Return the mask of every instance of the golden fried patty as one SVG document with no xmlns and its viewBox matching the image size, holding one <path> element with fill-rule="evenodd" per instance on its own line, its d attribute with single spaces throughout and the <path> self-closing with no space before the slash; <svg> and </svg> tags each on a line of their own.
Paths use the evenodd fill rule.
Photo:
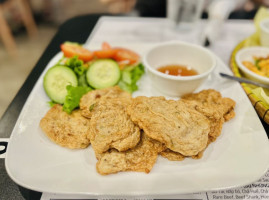
<svg viewBox="0 0 269 200">
<path fill-rule="evenodd" d="M 114 149 L 109 150 L 109 151 L 99 155 L 97 155 L 98 161 L 96 165 L 97 172 L 103 175 L 125 171 L 133 171 L 149 173 L 154 165 L 156 161 L 159 152 L 163 151 L 165 147 L 159 142 L 148 137 L 144 134 L 142 134 L 139 144 L 135 147 L 124 152 L 120 152 Z"/>
<path fill-rule="evenodd" d="M 206 116 L 209 119 L 210 123 L 210 131 L 209 135 L 211 142 L 215 141 L 217 137 L 221 134 L 222 127 L 224 122 L 229 120 L 233 118 L 235 115 L 234 109 L 235 105 L 235 103 L 232 99 L 228 98 L 223 98 L 219 92 L 215 90 L 211 89 L 207 89 L 209 90 L 204 90 L 198 93 L 191 94 L 184 96 L 183 96 L 181 101 L 183 101 L 188 104 L 189 107 L 192 107 L 202 114 Z"/>
<path fill-rule="evenodd" d="M 124 151 L 137 145 L 140 139 L 140 130 L 138 126 L 133 123 L 129 117 L 126 112 L 126 108 L 131 102 L 131 98 L 114 98 L 108 99 L 104 98 L 97 102 L 92 108 L 91 112 L 90 129 L 91 131 L 90 138 L 92 146 L 96 153 L 103 153 L 111 148 L 115 148 L 119 151 Z"/>
<path fill-rule="evenodd" d="M 127 107 L 127 112 L 131 117 L 132 121 L 138 124 L 141 129 L 143 129 L 147 136 L 160 142 L 166 145 L 166 147 L 185 156 L 192 156 L 197 154 L 201 151 L 205 149 L 208 141 L 208 135 L 210 128 L 210 124 L 208 119 L 203 115 L 192 108 L 189 108 L 185 103 L 181 101 L 167 100 L 163 97 L 138 97 L 133 100 L 131 105 Z"/>
<path fill-rule="evenodd" d="M 205 106 L 215 106 L 214 109 L 217 109 L 222 115 L 225 121 L 229 121 L 231 119 L 235 116 L 234 108 L 236 103 L 232 99 L 223 97 L 222 96 L 219 92 L 213 89 L 209 89 L 207 90 L 202 90 L 201 92 L 197 93 L 189 94 L 182 97 L 182 99 L 190 100 L 194 100 L 198 101 L 204 105 Z"/>
<path fill-rule="evenodd" d="M 105 88 L 106 89 L 93 90 L 82 96 L 82 97 L 80 100 L 80 109 L 82 110 L 82 114 L 84 117 L 91 118 L 91 110 L 95 103 L 99 101 L 102 98 L 107 98 L 107 99 L 120 97 L 131 98 L 131 97 L 130 93 L 127 92 L 120 89 L 119 86 L 113 86 L 115 87 Z"/>
<path fill-rule="evenodd" d="M 80 110 L 75 110 L 70 114 L 68 114 L 62 110 L 62 105 L 57 104 L 52 107 L 40 121 L 40 127 L 52 141 L 61 146 L 73 149 L 80 148 L 86 148 L 90 144 L 90 140 L 88 139 L 89 129 L 89 123 L 90 125 L 89 119 L 85 118 L 81 115 Z"/>
</svg>

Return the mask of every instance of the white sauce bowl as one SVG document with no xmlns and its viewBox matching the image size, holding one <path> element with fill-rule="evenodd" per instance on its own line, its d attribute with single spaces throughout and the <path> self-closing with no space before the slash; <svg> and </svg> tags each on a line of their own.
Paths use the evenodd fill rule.
<svg viewBox="0 0 269 200">
<path fill-rule="evenodd" d="M 172 41 L 159 44 L 150 49 L 143 57 L 143 63 L 149 75 L 151 80 L 151 84 L 162 93 L 169 96 L 174 97 L 179 97 L 186 94 L 191 93 L 196 89 L 204 82 L 214 69 L 216 66 L 216 60 L 214 56 L 210 51 L 203 47 L 197 45 L 179 41 Z M 198 75 L 190 76 L 174 76 L 162 73 L 157 70 L 160 67 L 168 65 L 176 65 L 174 64 L 190 67 L 198 72 Z"/>
</svg>

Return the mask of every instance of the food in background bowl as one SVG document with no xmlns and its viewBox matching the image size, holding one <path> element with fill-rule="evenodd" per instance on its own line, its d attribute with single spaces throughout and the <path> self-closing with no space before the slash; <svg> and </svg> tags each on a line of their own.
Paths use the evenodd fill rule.
<svg viewBox="0 0 269 200">
<path fill-rule="evenodd" d="M 214 55 L 208 50 L 198 45 L 193 44 L 179 41 L 171 41 L 162 43 L 155 46 L 146 53 L 143 58 L 143 63 L 146 68 L 148 73 L 151 80 L 152 85 L 162 93 L 168 96 L 175 97 L 179 97 L 186 94 L 192 93 L 196 89 L 204 82 L 214 69 L 216 65 L 216 61 Z M 159 68 L 164 66 L 171 65 L 171 64 L 185 66 L 194 70 L 197 72 L 197 75 L 183 76 L 174 76 L 158 71 Z"/>
<path fill-rule="evenodd" d="M 269 84 L 269 75 L 268 77 L 269 71 L 269 48 L 265 47 L 261 47 L 257 46 L 258 47 L 252 47 L 244 48 L 238 51 L 235 57 L 236 63 L 241 71 L 242 71 L 247 78 L 255 80 L 261 83 L 268 84 Z"/>
<path fill-rule="evenodd" d="M 244 61 L 242 62 L 244 66 L 245 66 L 250 70 L 257 74 L 262 76 L 269 77 L 269 55 L 265 57 L 259 57 L 253 56 L 253 58 L 254 62 L 246 61 Z"/>
</svg>

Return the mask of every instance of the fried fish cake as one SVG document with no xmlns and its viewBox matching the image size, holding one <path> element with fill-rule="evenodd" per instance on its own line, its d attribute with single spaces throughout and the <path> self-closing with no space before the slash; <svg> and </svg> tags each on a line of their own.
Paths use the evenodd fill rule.
<svg viewBox="0 0 269 200">
<path fill-rule="evenodd" d="M 90 128 L 91 132 L 90 137 L 91 143 L 93 148 L 96 153 L 102 153 L 106 151 L 111 148 L 115 148 L 119 151 L 124 151 L 137 145 L 140 139 L 140 130 L 138 126 L 133 123 L 129 117 L 126 112 L 126 108 L 131 102 L 131 98 L 114 98 L 108 99 L 104 98 L 97 102 L 94 106 L 91 111 L 92 115 L 90 122 Z"/>
<path fill-rule="evenodd" d="M 173 151 L 180 153 L 185 156 L 192 156 L 197 154 L 201 151 L 205 149 L 208 141 L 208 135 L 210 128 L 209 120 L 203 115 L 194 109 L 188 107 L 185 103 L 181 101 L 167 100 L 163 97 L 145 97 L 141 96 L 134 99 L 131 105 L 127 107 L 127 112 L 131 117 L 132 121 L 138 124 L 139 127 L 144 130 L 147 136 L 160 142 Z"/>
<path fill-rule="evenodd" d="M 159 142 L 148 137 L 144 134 L 142 134 L 141 139 L 137 146 L 124 152 L 120 152 L 114 149 L 109 150 L 109 151 L 99 155 L 97 155 L 98 161 L 96 165 L 97 172 L 104 175 L 121 172 L 122 171 L 132 171 L 149 173 L 153 167 L 156 161 L 159 152 L 163 151 L 164 145 Z"/>
<path fill-rule="evenodd" d="M 180 161 L 184 160 L 186 156 L 182 155 L 182 154 L 171 150 L 167 148 L 168 149 L 163 150 L 165 151 L 160 152 L 160 154 L 161 156 L 166 158 L 171 161 Z M 193 159 L 200 159 L 202 157 L 205 150 L 205 149 L 201 151 L 197 154 L 190 157 Z M 211 140 L 208 140 L 208 142 L 207 147 L 211 142 Z"/>
<path fill-rule="evenodd" d="M 85 118 L 81 115 L 80 110 L 75 110 L 70 114 L 68 114 L 62 110 L 62 105 L 57 104 L 52 107 L 40 121 L 40 127 L 52 141 L 59 145 L 72 149 L 82 148 L 86 148 L 90 144 L 90 140 L 88 138 L 90 122 L 89 119 Z"/>
<path fill-rule="evenodd" d="M 168 159 L 168 160 L 173 161 L 180 161 L 184 160 L 186 156 L 184 156 L 181 154 L 177 152 L 175 152 L 169 149 L 167 149 L 159 154 L 161 155 L 161 156 Z M 197 155 L 191 156 L 191 158 L 196 159 L 200 159 L 203 155 L 204 150 L 200 152 Z"/>
<path fill-rule="evenodd" d="M 198 93 L 194 94 L 190 94 L 183 96 L 181 100 L 189 107 L 195 109 L 202 114 L 208 118 L 210 122 L 210 127 L 209 138 L 207 146 L 212 142 L 216 140 L 216 139 L 221 133 L 224 121 L 227 121 L 235 116 L 234 108 L 236 103 L 231 99 L 227 98 L 223 98 L 219 92 L 210 88 L 209 90 L 204 90 Z M 167 149 L 159 154 L 170 160 L 177 161 L 184 159 L 183 155 L 177 152 L 175 152 L 169 149 Z M 196 155 L 192 156 L 193 159 L 198 159 L 202 157 L 204 150 L 202 150 Z"/>
<path fill-rule="evenodd" d="M 222 128 L 224 121 L 223 115 L 217 106 L 209 104 L 210 105 L 203 105 L 201 102 L 193 100 L 188 100 L 182 99 L 179 101 L 183 101 L 187 106 L 196 110 L 202 114 L 206 117 L 207 117 L 210 122 L 210 128 L 209 135 L 209 139 L 213 141 L 221 134 Z"/>
<path fill-rule="evenodd" d="M 211 89 L 207 90 L 204 90 L 198 93 L 194 94 L 190 94 L 182 97 L 181 101 L 185 101 L 185 103 L 197 110 L 199 112 L 206 116 L 210 121 L 210 131 L 209 135 L 211 142 L 215 141 L 216 139 L 221 133 L 223 125 L 224 122 L 229 120 L 235 116 L 234 107 L 235 107 L 235 103 L 232 99 L 228 98 L 223 98 L 219 92 L 215 90 Z"/>
<path fill-rule="evenodd" d="M 202 90 L 202 91 L 198 93 L 190 94 L 183 96 L 182 99 L 191 100 L 195 100 L 201 103 L 205 106 L 214 106 L 214 109 L 216 109 L 221 112 L 222 115 L 225 121 L 229 121 L 231 119 L 235 116 L 234 108 L 236 103 L 232 99 L 228 98 L 224 98 L 219 92 L 213 89 L 209 89 L 207 90 Z"/>
<path fill-rule="evenodd" d="M 93 90 L 82 96 L 82 97 L 80 100 L 80 109 L 82 110 L 82 114 L 84 117 L 91 118 L 91 113 L 90 111 L 92 106 L 98 101 L 102 98 L 114 98 L 121 97 L 130 98 L 131 96 L 131 94 L 125 91 L 121 90 L 119 86 L 113 86 L 115 87 L 105 88 L 106 89 Z"/>
<path fill-rule="evenodd" d="M 177 152 L 175 152 L 167 148 L 168 149 L 163 150 L 165 151 L 160 152 L 160 154 L 161 156 L 166 158 L 171 161 L 181 161 L 185 159 L 185 158 L 186 157 L 181 154 Z"/>
</svg>

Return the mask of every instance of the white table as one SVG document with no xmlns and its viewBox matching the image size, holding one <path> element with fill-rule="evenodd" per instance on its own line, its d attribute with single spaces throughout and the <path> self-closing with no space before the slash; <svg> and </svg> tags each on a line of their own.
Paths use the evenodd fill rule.
<svg viewBox="0 0 269 200">
<path fill-rule="evenodd" d="M 154 18 L 133 18 L 111 17 L 103 17 L 98 23 L 94 30 L 86 42 L 85 46 L 91 48 L 98 47 L 104 40 L 112 44 L 118 45 L 122 43 L 125 44 L 127 43 L 132 45 L 138 43 L 145 43 L 150 45 L 154 43 L 172 40 L 180 40 L 203 45 L 202 36 L 206 23 L 204 20 L 200 21 L 193 30 L 187 31 L 183 31 L 176 29 L 174 25 L 167 19 L 163 18 L 158 19 Z M 214 52 L 217 55 L 227 64 L 229 63 L 230 54 L 235 46 L 241 41 L 255 32 L 254 24 L 248 20 L 229 20 L 220 27 L 219 28 L 221 29 L 216 41 L 212 42 L 208 48 Z"/>
</svg>

